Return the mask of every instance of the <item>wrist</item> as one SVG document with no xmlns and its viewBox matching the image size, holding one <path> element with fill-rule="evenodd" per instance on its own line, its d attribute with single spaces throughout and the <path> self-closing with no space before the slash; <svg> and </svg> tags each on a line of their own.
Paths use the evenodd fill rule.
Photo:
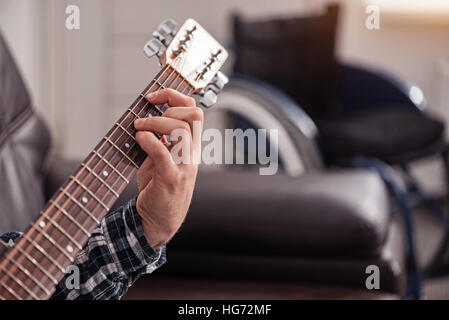
<svg viewBox="0 0 449 320">
<path fill-rule="evenodd" d="M 154 221 L 148 211 L 141 207 L 140 201 L 136 201 L 136 207 L 137 211 L 141 219 L 143 231 L 146 239 L 149 244 L 153 249 L 157 251 L 170 240 L 171 236 L 169 232 L 166 232 L 164 228 Z"/>
<path fill-rule="evenodd" d="M 142 227 L 143 225 L 143 230 L 146 238 L 148 242 L 153 249 L 157 251 L 170 240 L 170 237 L 162 232 L 161 232 L 159 228 L 150 223 L 144 222 L 143 221 Z"/>
</svg>

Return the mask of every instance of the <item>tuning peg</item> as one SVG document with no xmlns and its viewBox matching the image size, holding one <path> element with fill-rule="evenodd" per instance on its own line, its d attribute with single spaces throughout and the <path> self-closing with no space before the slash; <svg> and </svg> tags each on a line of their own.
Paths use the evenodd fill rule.
<svg viewBox="0 0 449 320">
<path fill-rule="evenodd" d="M 213 106 L 217 101 L 217 95 L 224 87 L 229 81 L 228 77 L 226 76 L 221 72 L 217 72 L 217 73 L 211 83 L 206 87 L 205 91 L 201 94 L 200 103 L 200 104 L 206 108 L 209 108 Z"/>
<path fill-rule="evenodd" d="M 162 42 L 158 39 L 153 39 L 149 41 L 148 41 L 146 45 L 144 47 L 144 51 L 145 55 L 149 58 L 151 58 L 156 55 L 158 57 L 160 57 L 162 55 L 164 46 Z"/>
<path fill-rule="evenodd" d="M 163 45 L 167 47 L 167 37 L 162 34 L 162 33 L 158 31 L 154 31 L 152 34 L 154 38 L 160 41 Z"/>
<path fill-rule="evenodd" d="M 216 76 L 214 78 L 211 83 L 210 87 L 214 92 L 218 94 L 224 87 L 229 81 L 228 77 L 221 72 L 217 72 Z"/>
<path fill-rule="evenodd" d="M 168 45 L 168 41 L 167 37 L 174 36 L 176 32 L 175 31 L 176 25 L 177 25 L 175 21 L 171 19 L 166 19 L 168 20 L 165 20 L 159 25 L 157 30 L 152 33 L 153 37 L 157 39 L 163 43 L 166 48 Z"/>
<path fill-rule="evenodd" d="M 176 34 L 176 29 L 177 23 L 172 19 L 166 19 L 159 25 L 158 30 L 158 31 L 162 36 L 167 37 L 168 35 L 173 36 Z"/>
<path fill-rule="evenodd" d="M 147 43 L 144 48 L 144 53 L 150 58 L 156 55 L 156 56 L 160 57 L 164 50 L 163 46 L 168 47 L 168 37 L 176 35 L 176 27 L 177 23 L 172 19 L 166 19 L 159 25 L 157 30 L 152 34 L 154 38 Z"/>
<path fill-rule="evenodd" d="M 208 108 L 212 107 L 217 101 L 217 95 L 213 90 L 209 89 L 202 94 L 202 95 L 199 102 L 203 107 Z"/>
</svg>

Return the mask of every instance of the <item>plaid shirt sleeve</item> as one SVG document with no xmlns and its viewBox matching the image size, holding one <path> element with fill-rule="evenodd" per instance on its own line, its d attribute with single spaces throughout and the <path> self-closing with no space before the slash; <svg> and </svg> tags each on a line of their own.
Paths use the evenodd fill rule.
<svg viewBox="0 0 449 320">
<path fill-rule="evenodd" d="M 71 300 L 76 299 L 90 300 L 99 299 L 120 299 L 134 282 L 143 274 L 152 272 L 166 262 L 165 245 L 157 252 L 149 245 L 144 234 L 140 216 L 136 209 L 136 199 L 132 199 L 128 203 L 105 217 L 89 239 L 86 245 L 75 258 L 74 265 L 78 267 L 80 279 L 78 288 L 68 289 L 76 286 L 76 282 L 67 287 L 66 282 L 70 282 L 70 272 L 60 281 L 52 298 L 58 300 L 67 299 Z M 4 240 L 15 240 L 18 234 L 11 233 L 1 238 Z"/>
</svg>

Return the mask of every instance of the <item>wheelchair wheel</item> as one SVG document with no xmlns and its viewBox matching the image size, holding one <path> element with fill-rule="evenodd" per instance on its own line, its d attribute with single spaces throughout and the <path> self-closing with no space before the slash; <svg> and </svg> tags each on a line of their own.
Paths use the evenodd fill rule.
<svg viewBox="0 0 449 320">
<path fill-rule="evenodd" d="M 277 129 L 278 135 L 277 142 L 268 137 L 271 148 L 278 147 L 279 163 L 282 171 L 291 176 L 296 176 L 311 170 L 318 170 L 322 168 L 322 160 L 316 142 L 317 130 L 313 122 L 293 100 L 277 89 L 267 84 L 257 80 L 237 77 L 233 77 L 227 87 L 220 93 L 217 104 L 205 113 L 206 121 L 206 126 L 217 128 L 221 130 L 228 128 L 234 129 L 239 128 L 243 130 L 251 127 L 255 129 Z"/>
</svg>

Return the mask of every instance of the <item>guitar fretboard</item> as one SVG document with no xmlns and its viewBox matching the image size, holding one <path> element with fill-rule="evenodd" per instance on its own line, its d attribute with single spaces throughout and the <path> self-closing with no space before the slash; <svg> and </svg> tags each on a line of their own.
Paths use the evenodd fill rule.
<svg viewBox="0 0 449 320">
<path fill-rule="evenodd" d="M 172 67 L 166 65 L 145 89 L 84 161 L 79 168 L 50 200 L 43 209 L 40 216 L 22 236 L 13 248 L 8 250 L 0 262 L 0 299 L 47 299 L 53 294 L 55 286 L 63 277 L 68 266 L 73 262 L 76 255 L 83 247 L 94 230 L 105 216 L 133 177 L 146 156 L 135 141 L 134 119 L 152 116 L 160 116 L 168 106 L 158 106 L 148 103 L 145 98 L 146 94 L 165 88 L 173 88 L 187 95 L 193 95 L 194 88 Z"/>
</svg>

